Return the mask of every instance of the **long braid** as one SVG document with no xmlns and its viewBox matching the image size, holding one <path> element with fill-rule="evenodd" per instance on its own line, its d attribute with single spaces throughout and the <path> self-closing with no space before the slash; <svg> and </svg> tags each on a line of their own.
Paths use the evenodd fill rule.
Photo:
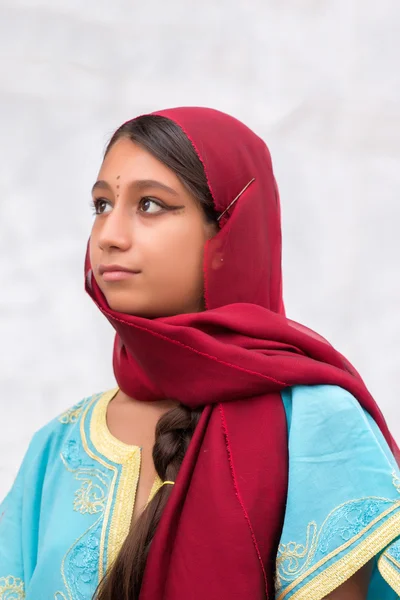
<svg viewBox="0 0 400 600">
<path fill-rule="evenodd" d="M 96 600 L 138 600 L 147 558 L 155 532 L 172 489 L 171 485 L 163 485 L 146 507 L 129 533 L 113 565 L 99 586 L 95 596 Z M 155 443 L 153 449 L 153 460 L 157 473 L 162 480 L 175 481 L 190 442 L 201 415 L 202 409 L 191 410 L 180 404 L 166 413 L 159 420 L 156 427 Z"/>
</svg>

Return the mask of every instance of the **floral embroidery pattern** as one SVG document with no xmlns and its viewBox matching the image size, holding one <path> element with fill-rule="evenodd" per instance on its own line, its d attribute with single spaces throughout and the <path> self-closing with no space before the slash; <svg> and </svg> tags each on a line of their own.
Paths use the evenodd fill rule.
<svg viewBox="0 0 400 600">
<path fill-rule="evenodd" d="M 76 423 L 83 409 L 86 399 L 85 399 L 80 402 L 62 414 L 58 418 L 59 422 L 66 424 L 72 424 Z"/>
<path fill-rule="evenodd" d="M 307 527 L 305 544 L 291 541 L 285 544 L 281 544 L 278 549 L 276 576 L 276 589 L 282 588 L 284 582 L 289 582 L 293 581 L 306 572 L 312 563 L 328 555 L 332 551 L 338 548 L 359 534 L 377 517 L 389 506 L 393 505 L 393 501 L 382 498 L 365 498 L 347 502 L 336 508 L 329 514 L 319 529 L 315 522 L 310 522 Z"/>
<path fill-rule="evenodd" d="M 79 443 L 74 439 L 69 439 L 65 445 L 61 453 L 61 459 L 63 460 L 64 464 L 69 471 L 78 469 L 82 464 L 82 458 Z"/>
<path fill-rule="evenodd" d="M 106 502 L 108 497 L 109 481 L 109 475 L 91 465 L 87 466 L 83 464 L 83 460 L 79 450 L 79 446 L 75 439 L 70 439 L 66 444 L 61 454 L 61 458 L 67 470 L 75 474 L 75 479 L 82 482 L 81 486 L 75 491 L 73 506 L 74 510 L 83 514 L 97 514 L 104 511 Z"/>
<path fill-rule="evenodd" d="M 363 499 L 358 501 L 349 502 L 336 510 L 331 516 L 320 535 L 319 544 L 319 548 L 322 554 L 326 554 L 332 547 L 336 547 L 356 536 L 364 528 L 381 512 L 381 504 L 378 500 L 372 499 Z"/>
<path fill-rule="evenodd" d="M 299 544 L 292 541 L 286 544 L 280 544 L 278 551 L 277 566 L 277 575 L 281 574 L 282 579 L 288 578 L 283 576 L 283 573 L 291 578 L 295 578 L 297 574 L 306 569 L 315 553 L 317 536 L 317 524 L 314 522 L 310 522 L 307 527 L 305 544 Z"/>
<path fill-rule="evenodd" d="M 400 493 L 400 478 L 396 472 L 394 470 L 392 473 L 392 478 L 393 484 L 397 491 Z"/>
<path fill-rule="evenodd" d="M 0 600 L 23 600 L 25 597 L 24 584 L 22 580 L 18 578 L 11 576 L 6 577 L 0 577 Z"/>
<path fill-rule="evenodd" d="M 101 520 L 98 520 L 91 530 L 73 546 L 68 554 L 65 568 L 65 572 L 68 583 L 68 588 L 72 598 L 79 600 L 85 600 L 93 595 L 95 589 L 98 582 L 98 568 L 100 549 L 100 542 Z"/>
<path fill-rule="evenodd" d="M 93 470 L 85 473 L 78 473 L 76 476 L 77 480 L 83 478 L 83 482 L 81 486 L 75 493 L 74 505 L 74 510 L 83 514 L 95 514 L 104 511 L 105 503 L 107 499 L 106 486 L 108 487 L 105 479 L 99 471 Z M 93 477 L 96 477 L 100 480 L 104 487 L 102 487 L 98 484 L 94 483 Z"/>
</svg>

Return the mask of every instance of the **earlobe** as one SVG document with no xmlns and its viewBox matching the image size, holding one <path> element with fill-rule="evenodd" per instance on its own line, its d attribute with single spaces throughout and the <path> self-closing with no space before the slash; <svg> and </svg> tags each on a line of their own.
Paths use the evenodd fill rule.
<svg viewBox="0 0 400 600">
<path fill-rule="evenodd" d="M 219 243 L 215 240 L 212 245 L 213 246 L 211 259 L 209 263 L 212 270 L 216 271 L 220 269 L 224 264 L 224 251 L 217 247 L 221 247 L 221 243 Z M 210 242 L 210 240 L 216 236 L 219 231 L 219 227 L 213 222 L 210 226 L 209 232 L 213 231 L 212 232 L 206 243 L 206 247 Z"/>
<path fill-rule="evenodd" d="M 214 252 L 211 262 L 211 267 L 214 271 L 218 270 L 223 267 L 224 262 L 223 253 L 221 252 Z"/>
</svg>

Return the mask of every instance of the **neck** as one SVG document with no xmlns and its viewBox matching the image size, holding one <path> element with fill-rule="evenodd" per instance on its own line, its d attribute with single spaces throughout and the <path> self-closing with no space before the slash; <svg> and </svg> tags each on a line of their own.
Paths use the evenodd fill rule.
<svg viewBox="0 0 400 600">
<path fill-rule="evenodd" d="M 147 401 L 149 402 L 141 401 L 137 400 L 119 389 L 119 390 L 113 400 L 113 402 L 121 404 L 129 404 L 130 406 L 134 406 L 139 409 L 141 408 L 159 413 L 162 412 L 166 412 L 171 409 L 179 406 L 179 402 L 171 400 Z"/>
</svg>

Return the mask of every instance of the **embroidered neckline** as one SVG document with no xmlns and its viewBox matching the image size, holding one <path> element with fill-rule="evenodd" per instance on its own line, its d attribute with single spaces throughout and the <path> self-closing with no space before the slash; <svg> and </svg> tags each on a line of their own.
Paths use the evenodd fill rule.
<svg viewBox="0 0 400 600">
<path fill-rule="evenodd" d="M 121 466 L 118 482 L 114 499 L 112 492 L 110 499 L 113 504 L 112 516 L 109 528 L 107 555 L 107 565 L 112 564 L 116 557 L 124 540 L 129 532 L 135 502 L 141 467 L 141 447 L 137 445 L 129 445 L 119 440 L 111 434 L 107 424 L 107 407 L 120 389 L 116 388 L 102 394 L 96 401 L 93 407 L 89 425 L 90 431 L 90 438 L 95 450 L 107 460 Z M 157 474 L 149 496 L 149 503 L 163 483 Z M 103 526 L 102 539 L 102 548 L 104 548 L 104 541 L 105 530 Z M 101 563 L 100 576 L 103 570 Z M 84 421 L 81 425 L 85 428 Z"/>
<path fill-rule="evenodd" d="M 112 435 L 107 424 L 107 409 L 110 402 L 116 395 L 119 390 L 118 387 L 103 393 L 94 406 L 90 423 L 90 437 L 96 450 L 106 458 L 117 464 L 126 466 L 133 461 L 138 462 L 139 471 L 140 471 L 141 455 L 141 446 L 126 444 Z M 162 485 L 162 481 L 158 475 L 156 475 L 149 497 L 148 503 Z"/>
<path fill-rule="evenodd" d="M 139 470 L 140 472 L 141 454 L 141 446 L 127 444 L 113 436 L 108 427 L 107 420 L 107 409 L 109 404 L 119 391 L 119 386 L 102 394 L 95 404 L 93 410 L 90 422 L 90 437 L 96 450 L 106 458 L 114 463 L 127 466 L 127 463 L 134 461 L 139 463 Z M 162 484 L 162 481 L 157 474 L 153 483 L 148 502 L 151 500 Z"/>
<path fill-rule="evenodd" d="M 127 444 L 114 437 L 110 431 L 107 424 L 107 409 L 109 404 L 119 391 L 118 387 L 102 394 L 93 409 L 90 424 L 90 437 L 97 451 L 116 464 L 123 464 L 132 457 L 133 454 L 140 453 L 140 446 Z"/>
</svg>

